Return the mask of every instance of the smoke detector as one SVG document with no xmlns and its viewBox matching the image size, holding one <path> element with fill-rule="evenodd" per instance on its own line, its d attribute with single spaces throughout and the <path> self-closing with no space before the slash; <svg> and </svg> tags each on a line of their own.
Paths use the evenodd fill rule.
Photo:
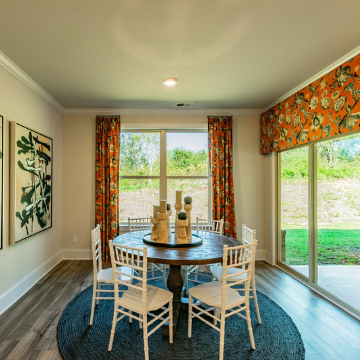
<svg viewBox="0 0 360 360">
<path fill-rule="evenodd" d="M 185 107 L 183 108 L 188 107 L 192 107 L 194 103 L 176 103 L 175 107 Z"/>
</svg>

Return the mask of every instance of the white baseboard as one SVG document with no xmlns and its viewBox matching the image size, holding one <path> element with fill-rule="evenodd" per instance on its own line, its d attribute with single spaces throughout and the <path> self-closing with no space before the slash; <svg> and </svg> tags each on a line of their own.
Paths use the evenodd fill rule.
<svg viewBox="0 0 360 360">
<path fill-rule="evenodd" d="M 270 252 L 268 250 L 264 250 L 265 256 L 263 260 L 264 260 L 268 263 L 272 265 L 276 265 L 272 263 L 272 261 L 273 257 L 272 257 Z"/>
<path fill-rule="evenodd" d="M 54 255 L 43 263 L 6 291 L 0 295 L 0 315 L 4 312 L 26 293 L 28 291 L 43 277 L 59 263 L 63 258 L 62 253 L 62 249 Z"/>
<path fill-rule="evenodd" d="M 92 260 L 92 250 L 90 249 L 75 249 L 77 250 L 71 249 L 63 249 L 62 252 L 62 259 L 65 260 Z"/>
</svg>

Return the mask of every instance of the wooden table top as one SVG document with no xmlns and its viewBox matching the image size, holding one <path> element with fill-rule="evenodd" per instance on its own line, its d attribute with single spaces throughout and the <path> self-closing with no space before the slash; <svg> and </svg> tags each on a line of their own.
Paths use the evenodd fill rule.
<svg viewBox="0 0 360 360">
<path fill-rule="evenodd" d="M 208 264 L 222 262 L 223 256 L 223 246 L 228 244 L 228 247 L 242 245 L 239 241 L 230 237 L 209 232 L 199 231 L 193 231 L 193 234 L 200 236 L 203 240 L 203 244 L 197 247 L 183 248 L 172 248 L 152 246 L 144 243 L 143 240 L 144 235 L 149 234 L 149 229 L 144 231 L 135 231 L 123 234 L 115 238 L 112 242 L 137 248 L 147 247 L 148 260 L 149 262 L 175 265 L 193 265 Z"/>
</svg>

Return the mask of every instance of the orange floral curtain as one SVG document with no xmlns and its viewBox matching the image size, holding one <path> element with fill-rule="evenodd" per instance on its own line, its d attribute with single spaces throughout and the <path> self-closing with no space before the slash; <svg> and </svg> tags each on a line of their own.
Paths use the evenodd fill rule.
<svg viewBox="0 0 360 360">
<path fill-rule="evenodd" d="M 359 54 L 299 91 L 262 114 L 261 119 L 261 153 L 263 154 L 295 146 L 360 129 L 360 72 L 360 54 Z"/>
<path fill-rule="evenodd" d="M 232 237 L 236 239 L 236 230 L 235 207 L 233 179 L 232 146 L 232 117 L 208 117 L 209 154 L 210 171 L 211 175 L 212 191 L 212 218 L 215 220 L 224 220 L 224 234 Z"/>
<path fill-rule="evenodd" d="M 120 116 L 96 116 L 96 147 L 95 190 L 95 224 L 101 224 L 102 251 L 103 261 L 110 261 L 110 257 L 108 245 L 109 240 L 114 239 L 119 233 L 119 205 L 118 201 L 119 187 L 119 166 L 120 144 Z"/>
</svg>

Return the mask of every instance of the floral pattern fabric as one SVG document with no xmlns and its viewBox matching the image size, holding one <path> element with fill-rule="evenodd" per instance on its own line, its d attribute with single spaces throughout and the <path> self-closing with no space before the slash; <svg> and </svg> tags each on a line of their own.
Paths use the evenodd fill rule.
<svg viewBox="0 0 360 360">
<path fill-rule="evenodd" d="M 278 104 L 261 115 L 261 153 L 266 154 L 273 151 L 284 149 L 344 133 L 360 130 L 360 80 L 360 54 L 359 54 Z"/>
<path fill-rule="evenodd" d="M 96 160 L 95 177 L 95 224 L 101 224 L 102 251 L 103 261 L 107 262 L 110 261 L 110 257 L 108 245 L 109 240 L 114 239 L 119 233 L 119 205 L 118 201 L 119 187 L 119 166 L 120 144 L 120 116 L 96 116 L 96 152 L 95 156 Z"/>
<path fill-rule="evenodd" d="M 224 234 L 232 237 L 236 239 L 236 230 L 235 207 L 233 179 L 232 146 L 232 117 L 208 117 L 208 124 L 209 150 L 209 157 L 212 191 L 212 218 L 215 220 L 224 220 Z"/>
</svg>

